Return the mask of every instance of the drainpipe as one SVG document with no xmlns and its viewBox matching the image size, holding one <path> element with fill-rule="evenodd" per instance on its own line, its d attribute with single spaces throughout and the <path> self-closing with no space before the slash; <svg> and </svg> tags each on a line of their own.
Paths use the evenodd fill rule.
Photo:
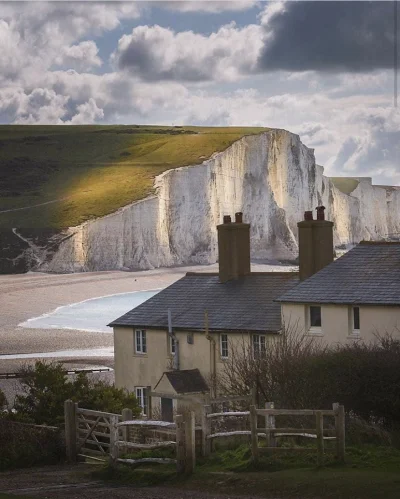
<svg viewBox="0 0 400 499">
<path fill-rule="evenodd" d="M 179 370 L 179 342 L 175 334 L 173 333 L 172 328 L 172 322 L 171 311 L 172 310 L 168 309 L 168 334 L 170 338 L 174 340 L 175 344 L 175 352 L 173 360 L 173 365 L 175 370 Z"/>
<path fill-rule="evenodd" d="M 212 337 L 209 332 L 208 316 L 208 312 L 206 309 L 204 313 L 205 325 L 205 333 L 206 337 L 210 342 L 210 373 L 212 382 L 211 385 L 211 398 L 215 398 L 217 394 L 216 385 L 216 342 Z"/>
</svg>

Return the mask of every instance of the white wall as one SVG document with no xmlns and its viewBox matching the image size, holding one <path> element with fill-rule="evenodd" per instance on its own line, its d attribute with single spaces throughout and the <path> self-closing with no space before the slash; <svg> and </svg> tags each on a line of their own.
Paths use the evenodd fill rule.
<svg viewBox="0 0 400 499">
<path fill-rule="evenodd" d="M 347 343 L 355 340 L 355 336 L 352 334 L 351 321 L 351 316 L 352 312 L 351 307 L 344 305 L 321 305 L 322 326 L 319 332 L 316 330 L 312 333 L 309 330 L 307 323 L 308 305 L 302 304 L 291 304 L 287 303 L 282 305 L 282 317 L 286 327 L 294 328 L 303 333 L 309 334 L 314 334 L 318 337 L 322 337 L 327 344 Z M 388 333 L 400 339 L 400 307 L 378 306 L 360 306 L 360 330 L 359 339 L 369 342 L 375 340 L 377 332 L 381 335 Z"/>
</svg>

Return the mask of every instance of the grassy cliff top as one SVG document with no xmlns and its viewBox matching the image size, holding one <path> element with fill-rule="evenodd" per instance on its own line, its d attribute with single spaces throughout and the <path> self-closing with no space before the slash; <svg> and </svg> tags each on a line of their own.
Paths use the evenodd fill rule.
<svg viewBox="0 0 400 499">
<path fill-rule="evenodd" d="M 222 151 L 243 136 L 267 131 L 267 128 L 172 127 L 128 125 L 123 126 L 0 126 L 0 228 L 23 227 L 27 228 L 60 227 L 75 226 L 87 220 L 106 215 L 134 201 L 142 199 L 152 192 L 154 177 L 168 169 L 201 163 L 215 152 Z"/>
<path fill-rule="evenodd" d="M 356 189 L 359 184 L 359 182 L 357 179 L 349 177 L 329 177 L 335 187 L 345 194 L 350 194 Z"/>
</svg>

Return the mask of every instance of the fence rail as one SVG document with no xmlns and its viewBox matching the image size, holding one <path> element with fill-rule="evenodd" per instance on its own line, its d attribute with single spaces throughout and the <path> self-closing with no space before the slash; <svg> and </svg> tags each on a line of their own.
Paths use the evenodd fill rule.
<svg viewBox="0 0 400 499">
<path fill-rule="evenodd" d="M 103 461 L 110 458 L 112 463 L 123 463 L 135 465 L 146 462 L 167 463 L 176 463 L 178 473 L 194 471 L 196 458 L 196 430 L 200 428 L 195 423 L 195 412 L 188 412 L 185 417 L 179 415 L 175 416 L 175 422 L 148 420 L 133 420 L 131 409 L 123 409 L 122 415 L 80 408 L 69 399 L 65 404 L 65 434 L 68 459 L 73 462 L 80 456 Z M 299 447 L 278 447 L 279 439 L 287 437 L 297 437 L 315 440 L 318 463 L 323 464 L 324 453 L 331 450 L 325 447 L 325 442 L 335 441 L 335 452 L 338 460 L 343 462 L 345 458 L 345 424 L 344 407 L 336 403 L 331 410 L 299 409 L 276 409 L 271 401 L 265 404 L 265 408 L 258 408 L 253 404 L 246 410 L 219 412 L 212 412 L 212 405 L 203 405 L 201 416 L 201 448 L 203 456 L 208 456 L 211 452 L 214 440 L 231 437 L 246 436 L 250 442 L 253 461 L 257 462 L 261 452 L 300 451 L 310 449 Z M 120 455 L 124 449 L 141 450 L 155 450 L 169 447 L 176 450 L 176 459 L 155 457 L 132 459 L 123 459 Z M 276 418 L 284 416 L 315 417 L 315 426 L 306 428 L 276 427 Z M 324 428 L 324 417 L 334 417 L 334 428 Z M 263 445 L 258 445 L 261 438 Z"/>
<path fill-rule="evenodd" d="M 332 410 L 306 410 L 274 409 L 273 403 L 267 403 L 265 409 L 257 409 L 253 404 L 250 408 L 251 444 L 253 461 L 258 462 L 260 452 L 266 452 L 284 450 L 309 450 L 308 448 L 294 447 L 289 448 L 285 447 L 278 447 L 275 440 L 279 437 L 302 437 L 316 440 L 318 465 L 322 465 L 326 449 L 324 447 L 324 441 L 331 440 L 336 441 L 336 456 L 339 461 L 343 462 L 345 458 L 345 427 L 344 406 L 335 403 Z M 315 428 L 276 428 L 275 421 L 276 416 L 315 416 Z M 330 416 L 335 418 L 335 430 L 324 429 L 323 422 L 324 416 Z M 266 440 L 266 446 L 261 448 L 258 444 L 258 439 L 261 431 L 265 432 Z M 258 428 L 258 419 L 259 415 L 265 417 L 265 428 Z"/>
</svg>

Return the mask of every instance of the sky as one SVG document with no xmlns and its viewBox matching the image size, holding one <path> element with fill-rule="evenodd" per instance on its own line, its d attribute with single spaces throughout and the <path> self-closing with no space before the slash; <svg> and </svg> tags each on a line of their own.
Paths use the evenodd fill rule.
<svg viewBox="0 0 400 499">
<path fill-rule="evenodd" d="M 400 185 L 400 117 L 394 94 L 395 2 L 271 1 L 244 0 L 216 1 L 163 1 L 132 2 L 60 1 L 0 2 L 0 124 L 133 124 L 228 126 L 262 126 L 285 129 L 298 134 L 305 145 L 315 150 L 316 159 L 330 176 L 370 176 L 375 184 Z"/>
</svg>

